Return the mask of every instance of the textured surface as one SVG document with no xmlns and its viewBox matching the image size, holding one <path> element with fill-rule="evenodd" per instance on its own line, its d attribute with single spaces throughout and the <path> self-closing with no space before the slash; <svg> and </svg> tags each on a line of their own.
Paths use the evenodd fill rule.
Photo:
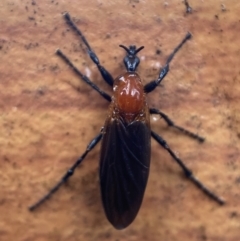
<svg viewBox="0 0 240 241">
<path fill-rule="evenodd" d="M 152 240 L 185 240 L 238 241 L 240 236 L 240 164 L 239 155 L 240 121 L 239 106 L 240 54 L 239 45 L 240 33 L 239 0 L 227 1 L 192 1 L 193 14 L 185 15 L 185 5 L 180 1 L 119 1 L 79 1 L 54 1 L 1 0 L 0 7 L 0 151 L 0 240 L 36 241 L 79 240 L 89 241 L 102 240 Z M 189 30 L 194 36 L 182 49 L 171 64 L 171 70 L 162 86 L 148 96 L 151 105 L 165 112 L 179 124 L 208 138 L 202 145 L 168 128 L 162 120 L 152 118 L 152 129 L 163 136 L 177 153 L 204 183 L 227 200 L 227 205 L 221 207 L 205 196 L 184 178 L 179 168 L 162 148 L 152 141 L 152 162 L 149 181 L 143 204 L 137 218 L 130 227 L 122 231 L 114 230 L 105 218 L 101 205 L 98 183 L 98 172 L 99 146 L 90 154 L 68 183 L 49 201 L 32 214 L 28 212 L 27 207 L 43 195 L 49 189 L 84 150 L 87 144 L 96 134 L 104 123 L 108 103 L 79 79 L 54 53 L 57 47 L 61 48 L 79 67 L 83 72 L 90 75 L 93 81 L 111 94 L 111 90 L 102 80 L 97 70 L 79 44 L 79 40 L 67 27 L 61 13 L 68 11 L 85 34 L 101 61 L 116 78 L 124 69 L 122 62 L 124 51 L 118 47 L 119 44 L 145 46 L 141 52 L 142 60 L 139 72 L 145 83 L 157 77 L 159 66 L 163 65 L 167 56 Z"/>
</svg>

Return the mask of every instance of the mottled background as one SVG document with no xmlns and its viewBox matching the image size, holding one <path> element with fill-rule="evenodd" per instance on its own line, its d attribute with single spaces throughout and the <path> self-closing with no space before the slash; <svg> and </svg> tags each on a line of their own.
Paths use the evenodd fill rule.
<svg viewBox="0 0 240 241">
<path fill-rule="evenodd" d="M 240 79 L 240 11 L 240 4 L 238 0 L 224 1 L 225 0 L 190 1 L 193 13 L 187 15 L 183 1 L 100 0 L 78 1 L 1 0 L 0 7 L 0 241 L 57 241 L 62 240 L 73 241 L 78 240 L 91 241 L 102 240 L 125 241 L 141 240 L 160 241 L 183 240 L 240 241 L 240 159 L 239 155 L 240 121 L 239 107 Z M 142 61 L 139 70 L 144 83 L 156 78 L 169 53 L 178 44 L 189 30 L 194 36 L 180 51 L 171 64 L 171 70 L 161 86 L 148 96 L 150 105 L 161 109 L 179 124 L 206 137 L 206 142 L 201 144 L 171 129 L 160 118 L 152 118 L 152 129 L 162 135 L 173 149 L 195 173 L 198 178 L 227 201 L 226 206 L 220 206 L 207 197 L 185 178 L 180 169 L 168 154 L 156 142 L 152 140 L 152 162 L 149 182 L 141 209 L 134 223 L 123 231 L 117 231 L 106 220 L 100 201 L 98 173 L 99 146 L 93 150 L 64 187 L 34 213 L 28 212 L 27 207 L 47 192 L 73 163 L 84 150 L 88 142 L 99 132 L 106 116 L 108 103 L 86 84 L 79 80 L 70 68 L 55 55 L 55 50 L 60 47 L 85 74 L 90 74 L 91 79 L 110 94 L 112 90 L 105 84 L 96 68 L 82 49 L 78 38 L 67 26 L 62 16 L 65 11 L 69 11 L 76 23 L 84 33 L 103 64 L 115 77 L 124 71 L 122 60 L 125 53 L 118 44 L 146 46 L 140 54 Z"/>
</svg>

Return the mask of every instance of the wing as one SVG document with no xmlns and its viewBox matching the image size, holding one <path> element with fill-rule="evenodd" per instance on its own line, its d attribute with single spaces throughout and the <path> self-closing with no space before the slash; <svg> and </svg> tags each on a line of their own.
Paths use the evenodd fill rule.
<svg viewBox="0 0 240 241">
<path fill-rule="evenodd" d="M 141 205 L 148 178 L 150 163 L 150 153 L 151 145 L 150 141 L 151 137 L 150 129 L 148 121 L 135 121 L 130 124 L 123 123 L 122 119 L 113 119 L 109 118 L 106 122 L 102 143 L 100 162 L 100 180 L 102 201 L 106 215 L 110 223 L 117 229 L 122 229 L 128 226 L 135 218 Z"/>
</svg>

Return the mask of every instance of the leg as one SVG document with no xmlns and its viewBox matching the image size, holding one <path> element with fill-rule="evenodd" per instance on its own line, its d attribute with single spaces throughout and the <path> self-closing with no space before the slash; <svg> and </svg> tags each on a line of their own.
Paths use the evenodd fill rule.
<svg viewBox="0 0 240 241">
<path fill-rule="evenodd" d="M 154 108 L 150 108 L 150 114 L 159 114 L 165 121 L 168 125 L 169 126 L 173 127 L 178 130 L 187 135 L 193 138 L 198 140 L 200 142 L 204 142 L 205 138 L 202 137 L 187 130 L 179 126 L 175 125 L 175 124 L 167 115 L 160 111 Z"/>
<path fill-rule="evenodd" d="M 114 79 L 113 78 L 109 72 L 102 66 L 101 67 L 100 62 L 96 54 L 94 53 L 89 44 L 84 36 L 74 23 L 71 18 L 69 14 L 70 13 L 66 13 L 65 12 L 64 17 L 67 23 L 77 34 L 80 37 L 87 48 L 87 51 L 89 56 L 94 63 L 96 65 L 100 72 L 102 76 L 106 83 L 110 85 L 111 86 L 113 86 Z"/>
<path fill-rule="evenodd" d="M 182 41 L 173 51 L 169 56 L 164 67 L 160 71 L 158 79 L 150 82 L 144 86 L 144 91 L 147 93 L 151 92 L 157 87 L 167 74 L 169 70 L 169 64 L 175 55 L 178 51 L 184 44 L 185 42 L 191 38 L 191 34 L 188 32 Z"/>
<path fill-rule="evenodd" d="M 64 183 L 66 183 L 69 178 L 73 175 L 75 170 L 81 163 L 87 155 L 97 144 L 101 139 L 102 137 L 102 133 L 101 133 L 97 135 L 88 145 L 85 152 L 83 154 L 75 163 L 66 173 L 56 185 L 43 197 L 37 202 L 31 206 L 29 208 L 30 211 L 33 211 L 44 202 L 52 196 Z"/>
<path fill-rule="evenodd" d="M 184 2 L 186 9 L 186 13 L 192 13 L 192 9 L 189 4 L 188 1 L 189 0 L 184 0 Z"/>
<path fill-rule="evenodd" d="M 169 147 L 166 142 L 166 141 L 162 139 L 159 135 L 152 131 L 151 130 L 151 134 L 154 139 L 166 150 L 169 152 L 169 153 L 173 158 L 180 166 L 184 172 L 187 178 L 189 179 L 199 188 L 207 195 L 215 201 L 222 205 L 226 202 L 225 201 L 216 195 L 200 182 L 193 174 L 185 165 L 175 154 Z"/>
<path fill-rule="evenodd" d="M 103 91 L 96 85 L 86 76 L 81 73 L 73 64 L 68 58 L 66 55 L 64 55 L 60 49 L 57 49 L 56 54 L 64 60 L 73 70 L 83 81 L 89 85 L 95 90 L 104 98 L 108 101 L 110 102 L 111 101 L 111 97 L 106 93 Z"/>
</svg>

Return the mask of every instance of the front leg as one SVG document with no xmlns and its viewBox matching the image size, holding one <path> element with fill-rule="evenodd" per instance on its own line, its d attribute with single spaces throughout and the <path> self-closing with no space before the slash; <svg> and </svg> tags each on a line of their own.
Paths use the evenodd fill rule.
<svg viewBox="0 0 240 241">
<path fill-rule="evenodd" d="M 161 82 L 167 74 L 169 70 L 169 65 L 175 55 L 184 44 L 185 42 L 191 38 L 191 34 L 188 32 L 184 38 L 181 42 L 172 52 L 169 56 L 164 67 L 160 70 L 159 76 L 157 80 L 154 80 L 150 82 L 144 86 L 144 91 L 147 93 L 149 93 L 153 91 Z"/>
</svg>

